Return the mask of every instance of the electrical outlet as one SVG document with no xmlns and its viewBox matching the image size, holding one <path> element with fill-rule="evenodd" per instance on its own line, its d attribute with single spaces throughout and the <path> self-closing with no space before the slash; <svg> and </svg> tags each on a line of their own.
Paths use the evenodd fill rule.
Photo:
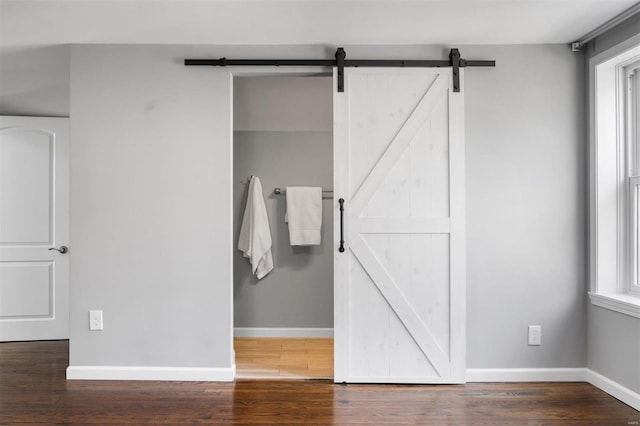
<svg viewBox="0 0 640 426">
<path fill-rule="evenodd" d="M 94 331 L 99 330 L 103 330 L 103 311 L 101 310 L 93 310 L 89 311 L 89 329 Z"/>
<path fill-rule="evenodd" d="M 532 346 L 536 346 L 541 345 L 541 326 L 539 325 L 530 325 L 528 328 L 528 345 Z"/>
</svg>

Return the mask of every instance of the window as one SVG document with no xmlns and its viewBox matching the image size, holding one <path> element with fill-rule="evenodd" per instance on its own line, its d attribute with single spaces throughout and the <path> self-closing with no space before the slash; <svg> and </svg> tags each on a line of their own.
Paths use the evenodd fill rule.
<svg viewBox="0 0 640 426">
<path fill-rule="evenodd" d="M 623 71 L 625 106 L 627 154 L 628 161 L 626 165 L 627 177 L 627 200 L 629 238 L 629 245 L 628 250 L 630 260 L 628 264 L 628 292 L 640 297 L 640 60 L 625 66 Z"/>
<path fill-rule="evenodd" d="M 590 297 L 593 304 L 640 318 L 640 36 L 636 36 L 590 59 L 590 103 L 591 107 L 590 158 L 590 246 L 591 286 Z"/>
</svg>

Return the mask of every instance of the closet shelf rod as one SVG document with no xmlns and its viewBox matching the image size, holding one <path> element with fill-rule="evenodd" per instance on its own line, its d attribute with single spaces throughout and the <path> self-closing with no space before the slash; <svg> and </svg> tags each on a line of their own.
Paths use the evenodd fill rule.
<svg viewBox="0 0 640 426">
<path fill-rule="evenodd" d="M 322 190 L 323 196 L 323 198 L 332 198 L 333 190 Z M 286 190 L 284 190 L 278 187 L 276 187 L 273 192 L 277 195 L 284 195 L 286 194 Z"/>
</svg>

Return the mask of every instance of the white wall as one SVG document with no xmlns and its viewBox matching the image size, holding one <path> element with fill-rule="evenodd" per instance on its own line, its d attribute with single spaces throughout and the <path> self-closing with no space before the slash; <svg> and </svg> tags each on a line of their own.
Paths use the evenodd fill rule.
<svg viewBox="0 0 640 426">
<path fill-rule="evenodd" d="M 71 365 L 203 365 L 223 367 L 230 366 L 231 297 L 230 88 L 229 69 L 184 67 L 180 61 L 186 57 L 332 57 L 335 47 L 271 46 L 246 47 L 126 46 L 73 46 L 71 71 L 72 175 L 72 294 Z M 468 274 L 468 366 L 472 368 L 507 367 L 586 367 L 586 172 L 586 153 L 582 58 L 562 45 L 460 47 L 465 59 L 497 59 L 496 69 L 467 69 L 464 89 L 466 98 Z M 346 47 L 349 58 L 442 58 L 449 52 L 442 46 Z M 88 332 L 86 318 L 88 309 L 105 309 L 105 332 Z M 542 324 L 542 347 L 527 347 L 526 331 L 529 324 Z"/>
</svg>

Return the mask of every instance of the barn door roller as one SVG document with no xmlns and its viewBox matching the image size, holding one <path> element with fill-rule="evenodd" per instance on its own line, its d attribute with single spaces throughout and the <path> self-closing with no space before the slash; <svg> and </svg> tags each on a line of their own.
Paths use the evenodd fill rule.
<svg viewBox="0 0 640 426">
<path fill-rule="evenodd" d="M 224 57 L 219 59 L 185 59 L 184 64 L 188 66 L 303 66 L 337 67 L 337 92 L 344 92 L 344 68 L 351 67 L 451 67 L 452 71 L 454 92 L 460 92 L 460 67 L 495 67 L 495 60 L 468 60 L 462 59 L 459 50 L 455 48 L 450 49 L 449 60 L 347 60 L 345 49 L 340 47 L 336 49 L 335 59 L 324 59 L 318 60 L 310 59 L 228 59 Z"/>
</svg>

